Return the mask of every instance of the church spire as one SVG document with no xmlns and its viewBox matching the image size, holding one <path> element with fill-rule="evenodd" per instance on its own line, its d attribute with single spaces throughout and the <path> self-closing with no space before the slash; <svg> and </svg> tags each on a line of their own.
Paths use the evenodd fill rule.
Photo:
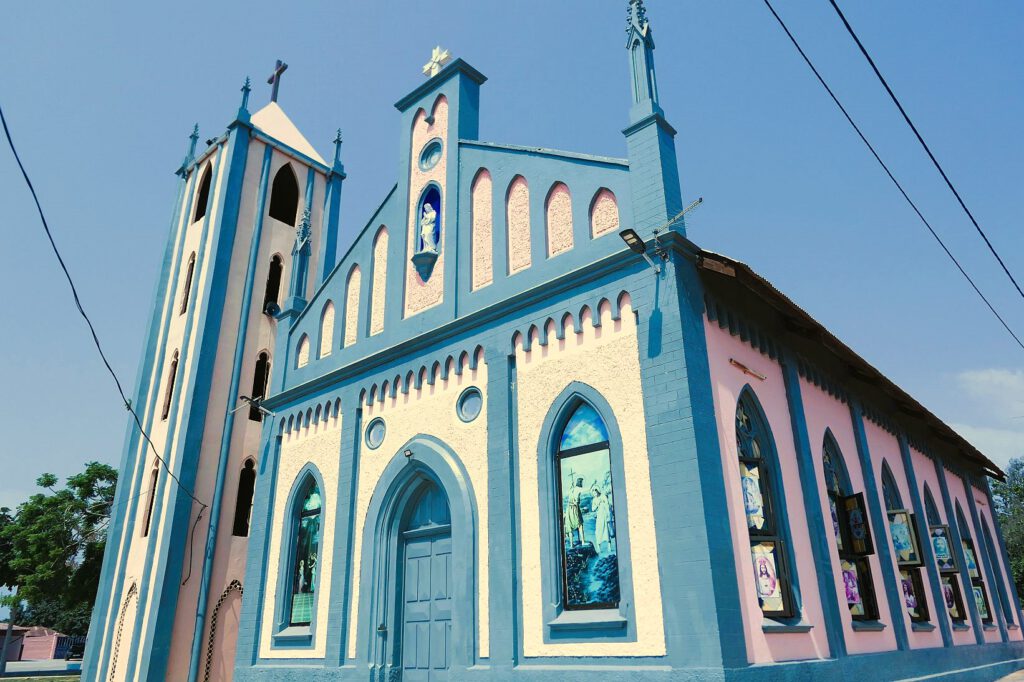
<svg viewBox="0 0 1024 682">
<path fill-rule="evenodd" d="M 646 12 L 643 0 L 629 0 L 627 11 L 627 42 L 626 47 L 629 53 L 633 107 L 630 119 L 635 122 L 652 113 L 662 113 L 659 105 L 653 53 L 655 47 L 652 30 Z"/>
</svg>

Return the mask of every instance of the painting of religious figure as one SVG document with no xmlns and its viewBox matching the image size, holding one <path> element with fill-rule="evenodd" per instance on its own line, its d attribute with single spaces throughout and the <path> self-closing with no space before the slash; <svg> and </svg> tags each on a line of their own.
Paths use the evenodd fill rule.
<svg viewBox="0 0 1024 682">
<path fill-rule="evenodd" d="M 574 607 L 595 607 L 615 605 L 619 602 L 617 551 L 613 516 L 614 510 L 611 473 L 607 448 L 560 458 L 559 463 L 562 489 L 563 543 L 565 554 L 567 605 Z"/>
<path fill-rule="evenodd" d="M 972 540 L 963 537 L 962 542 L 966 566 L 971 579 L 976 579 L 980 578 L 980 572 L 978 567 Z"/>
<path fill-rule="evenodd" d="M 751 551 L 757 595 L 762 611 L 766 613 L 777 613 L 786 611 L 782 587 L 778 574 L 778 563 L 776 557 L 776 545 L 771 542 L 762 542 L 752 546 Z"/>
<path fill-rule="evenodd" d="M 841 567 L 842 575 L 845 591 L 846 599 L 851 615 L 856 616 L 863 616 L 866 610 L 859 583 L 858 568 L 855 562 L 845 560 L 841 560 Z"/>
<path fill-rule="evenodd" d="M 950 539 L 950 532 L 948 526 L 942 525 L 930 526 L 930 533 L 932 545 L 936 561 L 940 571 L 945 572 L 957 572 L 957 567 L 956 562 L 952 551 L 952 547 Z"/>
<path fill-rule="evenodd" d="M 844 543 L 841 528 L 836 499 L 830 495 L 828 498 L 829 503 L 833 528 L 837 544 L 837 548 L 840 553 L 844 551 Z"/>
<path fill-rule="evenodd" d="M 741 463 L 741 478 L 745 513 L 749 529 L 763 530 L 765 523 L 764 499 L 761 488 L 760 469 L 758 465 Z"/>
<path fill-rule="evenodd" d="M 321 501 L 318 489 L 314 485 L 306 495 L 300 512 L 297 531 L 291 590 L 292 598 L 290 625 L 305 625 L 311 622 L 317 579 L 317 563 L 319 551 L 321 512 Z"/>
<path fill-rule="evenodd" d="M 850 551 L 859 556 L 865 556 L 873 553 L 873 545 L 867 515 L 866 503 L 863 493 L 859 493 L 843 498 L 842 502 L 845 509 L 851 547 Z"/>
<path fill-rule="evenodd" d="M 983 586 L 979 584 L 973 584 L 972 589 L 974 598 L 980 618 L 987 623 L 993 619 L 990 612 L 986 593 Z"/>
<path fill-rule="evenodd" d="M 889 510 L 888 515 L 893 545 L 896 555 L 898 566 L 917 566 L 921 564 L 921 555 L 916 534 L 910 513 L 905 510 Z"/>
<path fill-rule="evenodd" d="M 964 620 L 965 616 L 962 602 L 953 576 L 942 576 L 942 589 L 946 607 L 951 619 L 955 621 L 959 621 Z"/>
<path fill-rule="evenodd" d="M 919 600 L 917 592 L 918 590 L 918 583 L 912 570 L 903 569 L 899 571 L 900 577 L 901 591 L 905 607 L 912 620 L 918 621 L 924 619 L 926 615 L 924 612 L 923 605 Z"/>
</svg>

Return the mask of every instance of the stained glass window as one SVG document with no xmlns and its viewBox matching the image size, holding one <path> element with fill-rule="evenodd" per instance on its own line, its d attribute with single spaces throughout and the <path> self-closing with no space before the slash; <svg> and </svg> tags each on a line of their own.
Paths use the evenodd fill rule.
<svg viewBox="0 0 1024 682">
<path fill-rule="evenodd" d="M 562 549 L 562 572 L 564 609 L 616 608 L 620 600 L 620 590 L 613 486 L 608 433 L 604 421 L 591 405 L 582 401 L 575 409 L 562 431 L 556 456 Z"/>
<path fill-rule="evenodd" d="M 321 516 L 321 497 L 317 486 L 311 480 L 297 513 L 296 526 L 295 553 L 292 565 L 291 604 L 290 625 L 307 625 L 311 623 L 318 576 L 318 568 Z"/>
<path fill-rule="evenodd" d="M 863 494 L 851 494 L 851 486 L 842 453 L 829 431 L 824 440 L 822 459 L 832 526 L 840 559 L 840 569 L 845 597 L 851 617 L 855 620 L 875 620 L 878 616 L 870 564 L 867 556 L 873 553 L 873 544 Z"/>
<path fill-rule="evenodd" d="M 765 615 L 787 617 L 794 614 L 788 575 L 786 549 L 774 514 L 772 479 L 775 465 L 770 432 L 764 417 L 750 393 L 745 391 L 737 404 L 736 417 L 736 433 L 744 511 L 749 534 L 756 592 L 761 609 Z"/>
</svg>

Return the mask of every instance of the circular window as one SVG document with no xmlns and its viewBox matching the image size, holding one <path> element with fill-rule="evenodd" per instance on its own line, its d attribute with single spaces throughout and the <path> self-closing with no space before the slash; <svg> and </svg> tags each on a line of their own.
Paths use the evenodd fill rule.
<svg viewBox="0 0 1024 682">
<path fill-rule="evenodd" d="M 460 396 L 457 403 L 457 412 L 459 416 L 463 421 L 468 422 L 472 421 L 478 417 L 482 410 L 483 400 L 481 392 L 476 387 L 469 387 Z"/>
<path fill-rule="evenodd" d="M 436 138 L 426 144 L 421 152 L 419 159 L 419 163 L 420 169 L 425 171 L 431 169 L 438 163 L 441 158 L 443 147 L 442 141 Z"/>
<path fill-rule="evenodd" d="M 366 430 L 366 442 L 369 448 L 374 449 L 378 448 L 382 443 L 385 437 L 386 431 L 386 427 L 384 421 L 380 418 L 376 418 L 370 422 Z"/>
</svg>

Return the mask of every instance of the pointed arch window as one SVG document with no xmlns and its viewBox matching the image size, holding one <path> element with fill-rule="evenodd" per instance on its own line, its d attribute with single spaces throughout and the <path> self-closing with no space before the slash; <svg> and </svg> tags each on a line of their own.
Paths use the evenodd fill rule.
<svg viewBox="0 0 1024 682">
<path fill-rule="evenodd" d="M 266 397 L 270 374 L 271 364 L 269 355 L 265 350 L 258 355 L 254 370 L 251 398 L 255 400 Z M 262 421 L 262 412 L 250 404 L 249 417 L 250 421 Z"/>
<path fill-rule="evenodd" d="M 783 531 L 776 509 L 776 493 L 782 494 L 773 481 L 777 474 L 777 465 L 772 436 L 765 417 L 748 387 L 741 396 L 737 404 L 735 424 L 745 516 L 748 530 L 756 593 L 762 613 L 767 616 L 788 618 L 796 614 L 788 568 L 789 558 Z"/>
<path fill-rule="evenodd" d="M 976 547 L 970 533 L 970 527 L 967 523 L 959 503 L 957 501 L 956 508 L 957 523 L 960 533 L 967 573 L 970 579 L 970 596 L 973 600 L 980 618 L 984 624 L 991 624 L 994 620 L 985 584 L 982 575 L 982 569 Z M 954 565 L 950 571 L 950 577 L 954 577 L 957 569 Z M 933 537 L 933 546 L 936 541 Z"/>
<path fill-rule="evenodd" d="M 159 471 L 158 467 L 155 465 L 151 471 L 146 503 L 146 510 L 144 519 L 142 537 L 148 537 L 151 526 L 152 514 L 154 509 L 155 497 Z"/>
<path fill-rule="evenodd" d="M 826 432 L 822 457 L 832 524 L 840 560 L 840 567 L 846 601 L 852 620 L 877 620 L 878 612 L 871 568 L 868 556 L 874 553 L 873 541 L 863 492 L 852 494 L 850 480 L 841 451 L 831 432 Z"/>
<path fill-rule="evenodd" d="M 324 305 L 321 316 L 320 331 L 319 357 L 323 358 L 331 354 L 333 346 L 333 335 L 335 323 L 335 308 L 333 302 L 329 301 Z"/>
<path fill-rule="evenodd" d="M 274 314 L 270 307 L 272 303 L 275 307 L 278 305 L 283 268 L 282 258 L 278 255 L 274 255 L 270 261 L 263 305 L 263 312 L 269 314 Z"/>
<path fill-rule="evenodd" d="M 179 314 L 183 314 L 187 311 L 193 279 L 196 255 L 193 251 L 189 259 L 186 270 L 185 279 L 180 306 Z"/>
<path fill-rule="evenodd" d="M 205 217 L 210 194 L 212 179 L 212 171 L 211 166 L 208 162 L 202 174 L 198 191 L 196 197 L 196 203 L 192 222 L 196 222 Z"/>
<path fill-rule="evenodd" d="M 299 499 L 294 520 L 294 553 L 290 568 L 290 585 L 291 592 L 289 624 L 293 626 L 300 625 L 309 625 L 312 621 L 314 602 L 319 576 L 319 551 L 322 508 L 322 502 L 319 489 L 311 477 Z"/>
<path fill-rule="evenodd" d="M 269 211 L 270 217 L 290 225 L 295 226 L 299 196 L 299 188 L 295 174 L 290 164 L 286 164 L 279 169 L 275 176 L 272 187 Z"/>
<path fill-rule="evenodd" d="M 179 351 L 175 350 L 168 368 L 167 381 L 163 406 L 161 416 L 161 420 L 167 420 L 168 418 L 173 396 L 179 360 Z"/>
<path fill-rule="evenodd" d="M 256 477 L 255 462 L 252 458 L 247 458 L 240 473 L 233 525 L 233 536 L 244 537 L 248 536 L 251 511 Z"/>
<path fill-rule="evenodd" d="M 930 618 L 924 581 L 922 576 L 923 556 L 920 546 L 917 517 L 903 506 L 902 496 L 888 463 L 883 460 L 881 469 L 882 493 L 887 512 L 890 534 L 900 578 L 902 599 L 908 615 L 913 622 L 926 622 Z"/>
<path fill-rule="evenodd" d="M 1002 574 L 999 568 L 1000 564 L 988 523 L 988 520 L 983 512 L 979 510 L 980 522 L 982 527 L 983 541 L 986 553 L 986 558 L 993 569 L 995 573 L 994 578 L 996 582 L 996 590 L 1002 610 L 1007 622 L 1013 624 L 1013 619 L 1012 614 L 1013 610 L 1008 595 L 1002 582 Z"/>
<path fill-rule="evenodd" d="M 603 420 L 591 404 L 581 401 L 572 412 L 559 437 L 556 454 L 562 554 L 561 568 L 563 605 L 566 610 L 617 608 L 620 600 L 620 589 L 612 474 L 608 430 Z"/>
</svg>

